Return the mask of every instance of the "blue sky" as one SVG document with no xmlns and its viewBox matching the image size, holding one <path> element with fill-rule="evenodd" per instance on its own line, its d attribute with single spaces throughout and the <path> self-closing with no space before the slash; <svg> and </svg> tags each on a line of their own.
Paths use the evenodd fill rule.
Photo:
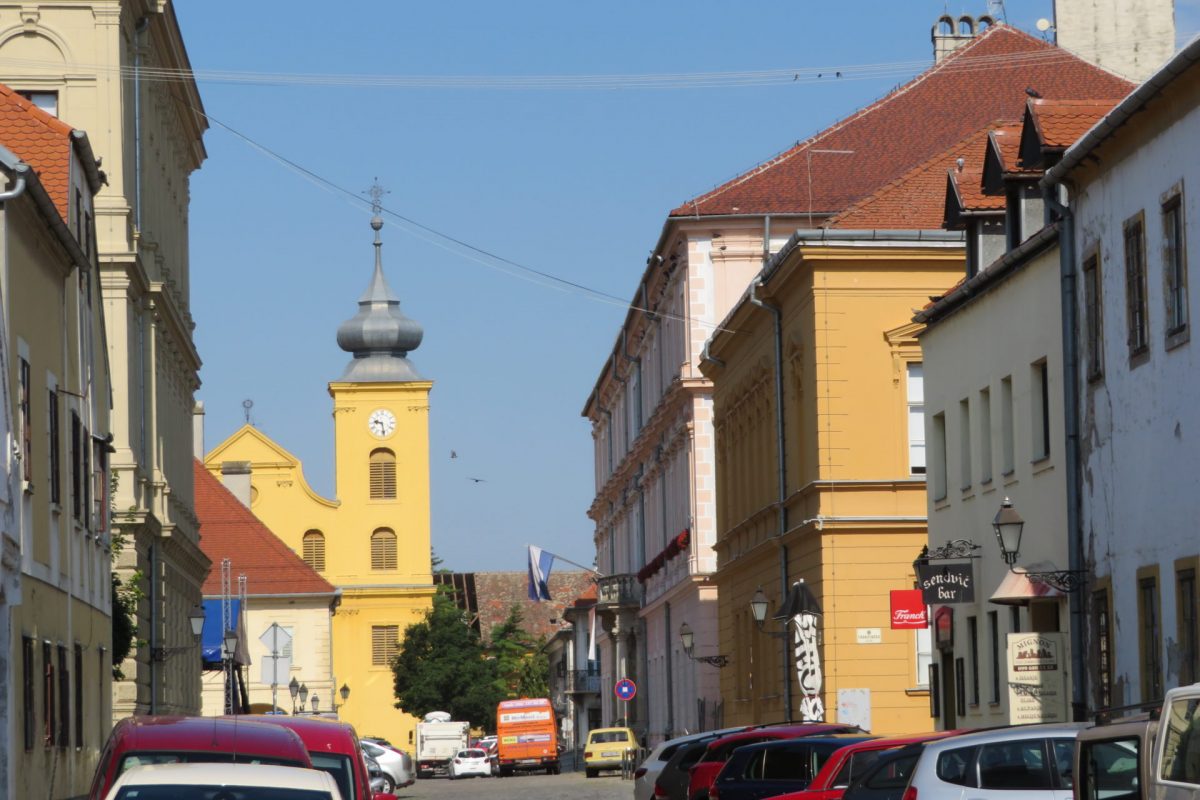
<svg viewBox="0 0 1200 800">
<path fill-rule="evenodd" d="M 868 103 L 922 68 L 903 65 L 880 79 L 672 89 L 584 89 L 575 81 L 556 89 L 416 88 L 322 85 L 317 81 L 270 85 L 201 79 L 206 112 L 264 146 L 351 191 L 365 191 L 375 177 L 390 191 L 384 206 L 488 251 L 617 297 L 630 298 L 669 210 Z M 282 4 L 228 0 L 175 0 L 192 63 L 197 71 L 374 76 L 545 76 L 690 74 L 783 69 L 808 75 L 822 68 L 931 62 L 930 27 L 941 12 L 982 14 L 986 3 L 901 0 L 840 3 L 670 1 L 587 4 L 560 1 L 423 3 L 370 0 L 338 6 L 302 0 Z M 431 413 L 432 537 L 435 550 L 454 570 L 524 569 L 527 542 L 588 565 L 595 555 L 586 510 L 594 494 L 590 425 L 579 415 L 625 314 L 625 307 L 521 279 L 429 241 L 389 217 L 383 230 L 385 271 L 407 314 L 425 326 L 425 342 L 410 358 L 434 384 Z M 253 423 L 303 460 L 309 483 L 328 497 L 333 487 L 331 403 L 325 385 L 340 375 L 348 359 L 334 337 L 368 283 L 373 259 L 368 209 L 301 176 L 215 124 L 205 138 L 209 158 L 190 186 L 192 299 L 210 449 L 243 424 L 243 400 L 251 399 Z M 1050 0 L 1008 0 L 1008 20 L 1027 30 L 1050 11 Z M 1200 29 L 1196 2 L 1180 2 L 1179 31 Z"/>
</svg>

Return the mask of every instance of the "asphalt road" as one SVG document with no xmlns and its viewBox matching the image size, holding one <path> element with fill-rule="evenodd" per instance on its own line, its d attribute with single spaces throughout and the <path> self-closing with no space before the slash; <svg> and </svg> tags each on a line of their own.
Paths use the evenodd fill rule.
<svg viewBox="0 0 1200 800">
<path fill-rule="evenodd" d="M 606 772 L 593 779 L 587 779 L 582 771 L 576 772 L 564 772 L 560 775 L 530 774 L 523 773 L 507 778 L 470 778 L 451 781 L 441 777 L 423 779 L 396 793 L 400 800 L 452 800 L 475 797 L 491 800 L 558 800 L 563 797 L 572 800 L 631 800 L 633 792 L 633 781 L 621 779 L 619 771 Z"/>
</svg>

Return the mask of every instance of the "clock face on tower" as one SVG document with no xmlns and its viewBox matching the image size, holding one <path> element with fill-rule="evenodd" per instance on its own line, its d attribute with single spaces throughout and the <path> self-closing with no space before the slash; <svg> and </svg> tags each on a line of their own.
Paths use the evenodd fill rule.
<svg viewBox="0 0 1200 800">
<path fill-rule="evenodd" d="M 371 413 L 367 421 L 369 432 L 374 436 L 378 438 L 385 438 L 391 435 L 395 431 L 396 423 L 396 419 L 393 413 L 385 409 L 377 409 Z"/>
</svg>

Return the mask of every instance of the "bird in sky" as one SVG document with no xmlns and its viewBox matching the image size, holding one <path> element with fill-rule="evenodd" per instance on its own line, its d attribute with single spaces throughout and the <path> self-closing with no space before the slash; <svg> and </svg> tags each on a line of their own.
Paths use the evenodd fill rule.
<svg viewBox="0 0 1200 800">
<path fill-rule="evenodd" d="M 476 483 L 486 482 L 486 479 L 479 478 L 473 477 L 468 476 L 467 479 Z"/>
<path fill-rule="evenodd" d="M 450 458 L 452 459 L 456 459 L 457 455 L 456 451 L 452 449 L 450 452 Z"/>
</svg>

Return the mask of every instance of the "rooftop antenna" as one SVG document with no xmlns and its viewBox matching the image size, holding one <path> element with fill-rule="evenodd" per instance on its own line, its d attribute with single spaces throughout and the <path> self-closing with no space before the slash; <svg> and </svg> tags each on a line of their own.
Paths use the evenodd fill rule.
<svg viewBox="0 0 1200 800">
<path fill-rule="evenodd" d="M 987 5 L 988 13 L 992 18 L 1005 23 L 1008 22 L 1006 13 L 1005 0 L 988 0 Z"/>
<path fill-rule="evenodd" d="M 242 405 L 244 412 L 245 423 L 249 425 L 251 421 L 251 410 L 254 404 L 251 399 L 248 398 L 243 400 Z"/>
</svg>

